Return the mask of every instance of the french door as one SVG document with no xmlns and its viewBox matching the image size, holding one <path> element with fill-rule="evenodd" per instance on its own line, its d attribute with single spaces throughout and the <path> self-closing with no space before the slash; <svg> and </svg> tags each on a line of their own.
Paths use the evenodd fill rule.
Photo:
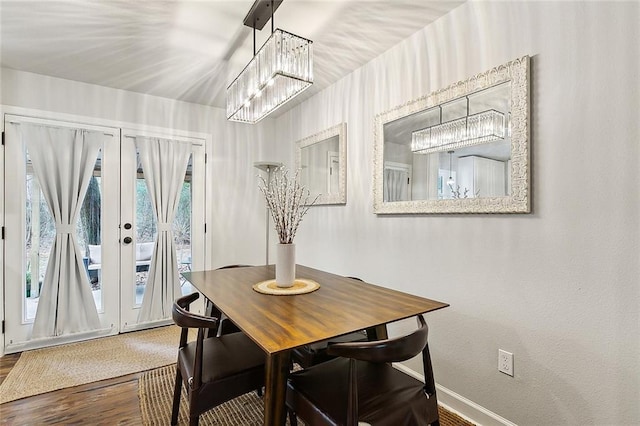
<svg viewBox="0 0 640 426">
<path fill-rule="evenodd" d="M 139 315 L 146 293 L 168 291 L 157 287 L 171 281 L 178 285 L 168 285 L 166 289 L 177 288 L 166 297 L 173 298 L 190 291 L 189 284 L 181 281 L 178 272 L 194 267 L 202 268 L 204 263 L 204 144 L 202 139 L 176 138 L 133 130 L 5 115 L 5 244 L 4 248 L 5 288 L 5 352 L 9 353 L 171 323 L 169 311 L 165 306 L 153 317 Z M 160 144 L 188 146 L 187 152 L 183 149 L 184 168 L 175 172 L 182 175 L 174 180 L 174 211 L 169 226 L 159 224 L 149 196 L 149 174 L 141 165 L 137 139 L 150 139 Z M 163 261 L 155 258 L 159 250 L 156 244 L 159 234 L 172 237 L 175 255 L 167 257 L 167 249 L 162 257 L 177 264 L 167 270 L 177 272 L 150 280 L 150 272 L 162 270 Z M 67 192 L 68 183 L 52 189 L 52 182 L 69 178 L 78 183 L 77 190 Z M 38 140 L 40 133 L 30 133 L 33 128 L 45 135 L 52 135 L 48 142 Z M 75 206 L 65 217 L 58 204 Z M 54 155 L 47 156 L 42 150 L 48 147 Z M 67 156 L 63 151 L 71 147 L 66 143 L 75 143 Z M 76 311 L 87 311 L 79 320 Z M 77 152 L 90 146 L 86 155 Z M 69 135 L 75 141 L 61 141 Z M 167 167 L 167 157 L 160 167 Z M 79 197 L 75 204 L 72 195 Z"/>
<path fill-rule="evenodd" d="M 155 192 L 157 205 L 160 192 L 166 195 L 170 191 L 159 184 L 167 182 L 163 178 L 173 172 L 181 177 L 175 199 L 175 213 L 171 224 L 175 254 L 171 262 L 175 264 L 178 273 L 204 267 L 204 194 L 205 170 L 204 140 L 174 137 L 169 140 L 166 136 L 123 128 L 121 146 L 121 178 L 120 249 L 122 262 L 120 282 L 123 290 L 121 296 L 121 331 L 128 331 L 170 322 L 170 306 L 166 304 L 155 309 L 156 315 L 144 315 L 144 298 L 152 298 L 152 284 L 156 296 L 169 292 L 167 300 L 172 301 L 177 293 L 186 294 L 192 292 L 191 284 L 178 276 L 177 287 L 172 295 L 170 288 L 158 288 L 162 283 L 158 281 L 159 275 L 152 265 L 153 257 L 159 255 L 157 245 L 162 226 L 154 209 L 154 197 L 150 192 Z M 154 174 L 152 170 L 145 170 L 145 163 L 141 157 L 141 141 L 163 147 L 183 145 L 187 147 L 186 163 L 184 169 L 179 165 L 172 170 L 163 156 L 167 155 L 170 164 L 177 160 L 178 153 L 174 151 L 157 152 L 157 164 L 163 167 Z M 156 185 L 149 187 L 149 180 L 155 181 Z M 165 252 L 161 257 L 168 258 L 169 253 Z M 154 284 L 154 271 L 156 279 Z"/>
</svg>

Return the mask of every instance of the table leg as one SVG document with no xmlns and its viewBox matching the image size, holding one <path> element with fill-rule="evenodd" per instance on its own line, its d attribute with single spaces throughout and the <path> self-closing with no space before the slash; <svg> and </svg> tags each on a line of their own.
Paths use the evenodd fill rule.
<svg viewBox="0 0 640 426">
<path fill-rule="evenodd" d="M 383 340 L 388 338 L 386 323 L 378 326 L 369 328 L 365 331 L 367 331 L 367 336 L 369 340 Z"/>
<path fill-rule="evenodd" d="M 267 358 L 265 384 L 264 411 L 264 426 L 281 426 L 285 424 L 286 414 L 287 414 L 285 402 L 286 392 L 286 384 L 290 367 L 290 351 L 284 351 L 268 355 Z"/>
</svg>

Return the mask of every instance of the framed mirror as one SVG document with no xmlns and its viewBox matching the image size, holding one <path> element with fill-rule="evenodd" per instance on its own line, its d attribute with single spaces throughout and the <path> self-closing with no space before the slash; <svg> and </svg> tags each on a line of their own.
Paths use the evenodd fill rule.
<svg viewBox="0 0 640 426">
<path fill-rule="evenodd" d="M 462 213 L 530 213 L 530 129 L 529 56 L 524 56 L 376 116 L 374 135 L 374 213 L 381 214 Z"/>
<path fill-rule="evenodd" d="M 300 183 L 310 191 L 312 199 L 319 195 L 315 205 L 346 204 L 346 123 L 340 124 L 296 142 L 296 168 L 299 172 Z"/>
</svg>

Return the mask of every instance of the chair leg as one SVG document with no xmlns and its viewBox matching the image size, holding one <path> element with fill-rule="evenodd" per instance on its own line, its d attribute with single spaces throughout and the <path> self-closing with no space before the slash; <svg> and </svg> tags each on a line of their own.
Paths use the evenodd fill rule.
<svg viewBox="0 0 640 426">
<path fill-rule="evenodd" d="M 182 378 L 181 373 L 179 368 L 176 368 L 176 376 L 174 388 L 173 404 L 172 411 L 171 421 L 171 425 L 177 425 L 178 421 L 179 408 L 182 386 Z"/>
<path fill-rule="evenodd" d="M 199 416 L 190 416 L 189 426 L 198 426 L 199 422 Z"/>
<path fill-rule="evenodd" d="M 288 414 L 290 426 L 297 426 L 297 416 L 293 410 L 288 410 Z"/>
<path fill-rule="evenodd" d="M 213 304 L 209 299 L 205 299 L 205 316 L 210 317 L 213 315 Z M 216 330 L 210 328 L 207 332 L 206 337 L 215 337 L 216 335 Z"/>
</svg>

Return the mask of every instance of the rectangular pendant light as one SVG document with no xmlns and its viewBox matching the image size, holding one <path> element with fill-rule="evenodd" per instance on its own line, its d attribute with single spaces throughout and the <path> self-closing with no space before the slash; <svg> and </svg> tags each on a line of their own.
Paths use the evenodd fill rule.
<svg viewBox="0 0 640 426">
<path fill-rule="evenodd" d="M 412 132 L 411 150 L 415 153 L 426 154 L 457 149 L 503 139 L 505 135 L 505 118 L 503 113 L 492 109 L 471 115 Z"/>
<path fill-rule="evenodd" d="M 312 41 L 277 28 L 248 64 L 227 89 L 227 120 L 248 123 L 256 123 L 310 86 L 313 82 L 313 62 Z"/>
</svg>

